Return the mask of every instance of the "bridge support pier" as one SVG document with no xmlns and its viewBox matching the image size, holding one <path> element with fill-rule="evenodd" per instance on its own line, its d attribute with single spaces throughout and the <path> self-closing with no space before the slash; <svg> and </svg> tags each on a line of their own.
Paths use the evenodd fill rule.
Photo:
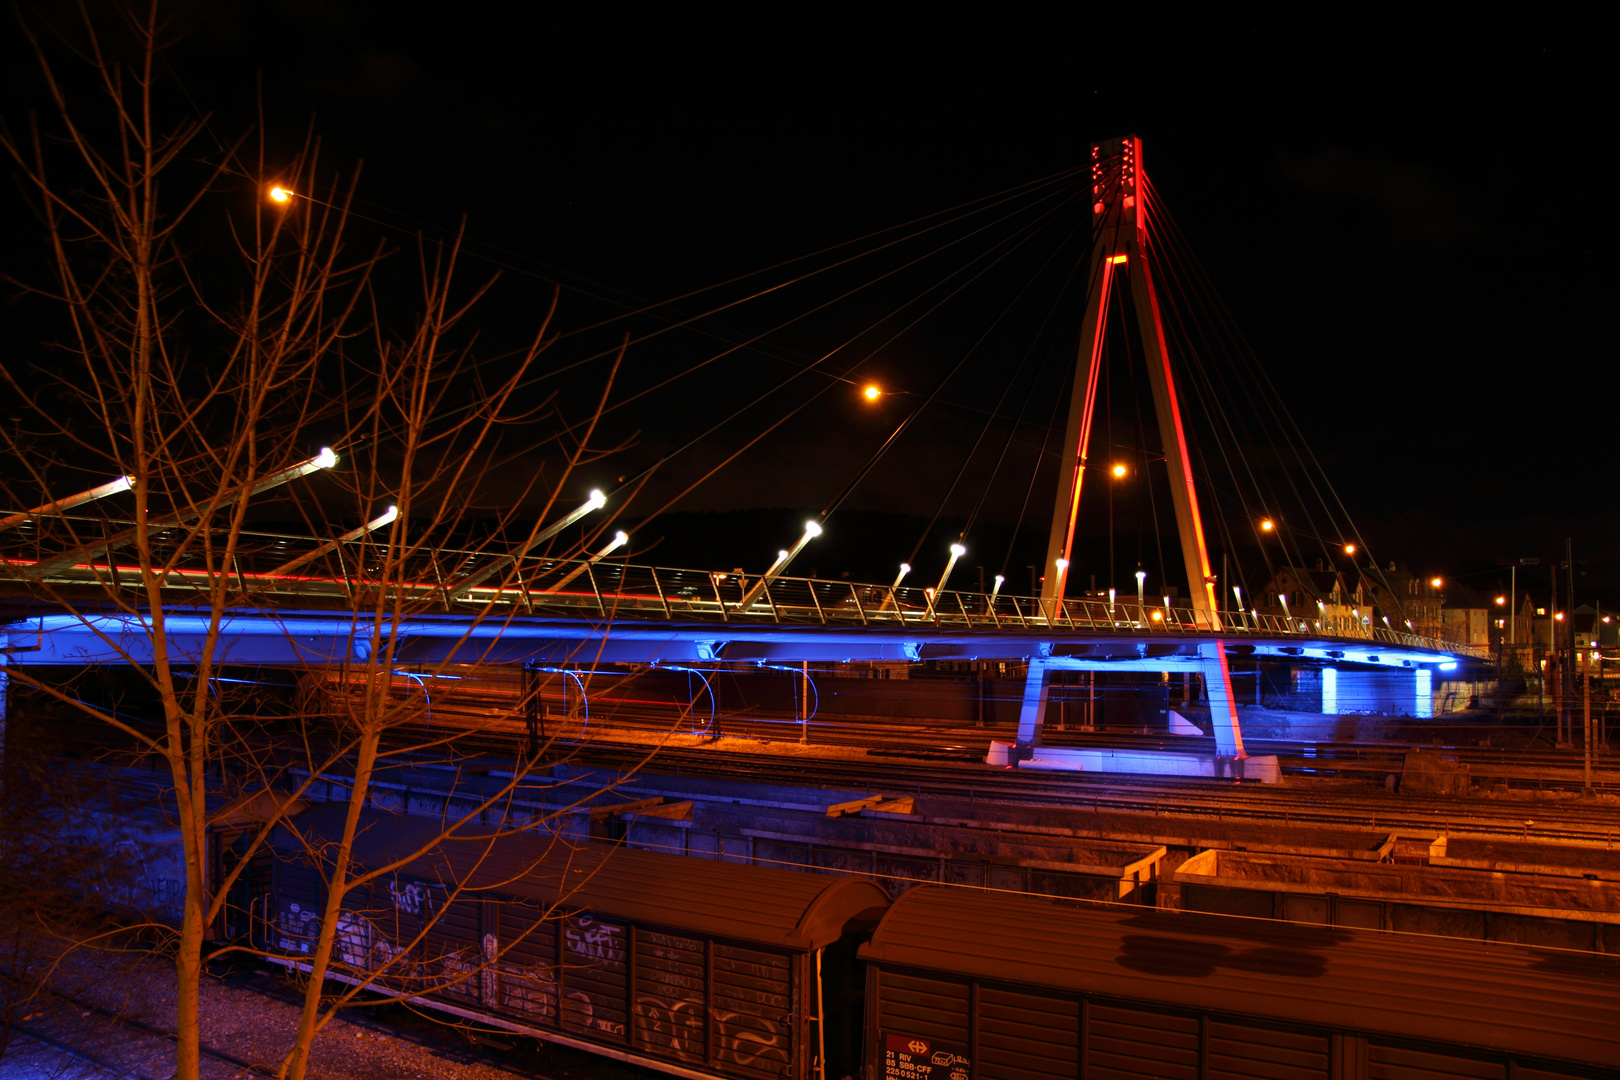
<svg viewBox="0 0 1620 1080">
<path fill-rule="evenodd" d="M 1218 641 L 1199 645 L 1199 661 L 1208 697 L 1217 757 L 1237 759 L 1246 758 L 1224 645 Z M 1041 745 L 1041 736 L 1048 699 L 1052 661 L 1045 655 L 1030 656 L 1021 704 L 1015 745 L 1008 753 L 1010 759 L 1022 761 L 1033 757 Z"/>
<path fill-rule="evenodd" d="M 1049 661 L 1045 657 L 1031 656 L 1028 662 L 1028 671 L 1020 709 L 1014 752 L 1019 760 L 1028 759 L 1041 744 L 1040 739 L 1048 698 L 1050 671 Z"/>
<path fill-rule="evenodd" d="M 1245 758 L 1240 725 L 1236 712 L 1226 652 L 1223 644 L 1217 641 L 1198 646 L 1202 662 L 1204 682 L 1209 705 L 1217 756 L 1225 758 Z"/>
</svg>

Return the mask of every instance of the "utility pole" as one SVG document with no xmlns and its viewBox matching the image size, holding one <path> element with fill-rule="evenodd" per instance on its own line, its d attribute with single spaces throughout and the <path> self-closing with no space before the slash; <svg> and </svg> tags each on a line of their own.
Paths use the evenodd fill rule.
<svg viewBox="0 0 1620 1080">
<path fill-rule="evenodd" d="M 1584 684 L 1583 705 L 1583 795 L 1594 795 L 1592 783 L 1593 734 L 1591 710 L 1591 680 L 1590 657 L 1583 654 L 1581 658 Z"/>
<path fill-rule="evenodd" d="M 1566 616 L 1564 622 L 1564 648 L 1567 661 L 1562 668 L 1563 697 L 1568 715 L 1568 730 L 1573 740 L 1573 721 L 1575 686 L 1575 605 L 1574 601 L 1572 539 L 1566 536 L 1566 555 L 1564 565 L 1566 577 Z"/>
<path fill-rule="evenodd" d="M 1547 616 L 1549 625 L 1548 646 L 1549 654 L 1542 680 L 1544 685 L 1548 682 L 1549 675 L 1553 679 L 1551 687 L 1555 716 L 1556 744 L 1557 748 L 1568 748 L 1571 744 L 1568 735 L 1562 697 L 1561 644 L 1557 630 L 1558 598 L 1558 563 L 1554 559 L 1549 576 L 1551 595 Z"/>
<path fill-rule="evenodd" d="M 810 712 L 809 708 L 810 688 L 810 677 L 808 671 L 808 661 L 804 661 L 802 665 L 802 682 L 800 698 L 800 711 L 802 716 L 801 727 L 801 744 L 808 744 L 808 723 Z"/>
</svg>

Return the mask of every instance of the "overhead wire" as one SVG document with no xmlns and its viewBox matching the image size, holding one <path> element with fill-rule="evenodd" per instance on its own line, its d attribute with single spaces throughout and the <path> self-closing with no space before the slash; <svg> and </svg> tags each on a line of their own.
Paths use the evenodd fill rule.
<svg viewBox="0 0 1620 1080">
<path fill-rule="evenodd" d="M 1053 399 L 1052 411 L 1044 428 L 1042 441 L 1031 465 L 1030 475 L 1019 511 L 1014 520 L 1015 524 L 998 572 L 1005 578 L 1019 536 L 1018 527 L 1023 522 L 1049 452 L 1049 448 L 1065 396 L 1063 392 L 1071 383 L 1072 367 L 1065 370 Z M 1065 286 L 1072 285 L 1080 265 L 1089 269 L 1084 303 L 1087 308 L 1101 283 L 1099 276 L 1090 273 L 1090 253 L 1098 241 L 1104 222 L 1101 217 L 1093 221 L 1091 241 L 1086 254 L 1068 271 Z M 1045 358 L 1042 363 L 1042 371 L 1057 346 L 1055 335 L 1048 344 Z M 1117 188 L 1117 180 L 1111 180 L 1108 191 L 1092 193 L 1106 198 L 1111 196 Z M 1062 299 L 1064 292 L 1060 291 L 1054 305 Z M 1036 583 L 1032 580 L 1030 590 L 1035 591 Z M 1032 381 L 1031 394 L 1036 384 Z M 1051 324 L 1050 311 L 1047 324 Z"/>
<path fill-rule="evenodd" d="M 917 301 L 917 297 L 911 297 L 898 307 L 884 314 L 849 337 L 812 364 L 795 372 L 729 415 L 621 484 L 616 491 L 650 473 L 691 448 L 732 421 L 752 410 L 799 378 L 843 351 L 881 325 L 889 321 Z M 1045 218 L 1061 210 L 1061 206 L 1019 229 L 1028 235 L 1009 246 L 1006 251 L 989 262 L 938 301 L 931 307 L 880 344 L 870 349 L 847 370 L 852 372 L 868 361 L 872 355 L 909 330 L 982 275 L 1023 244 L 1043 223 Z M 954 270 L 939 282 L 929 287 L 924 296 L 940 287 L 1009 241 L 1003 240 L 975 256 L 966 266 Z M 809 399 L 792 409 L 788 415 L 797 415 L 808 403 L 838 384 L 842 380 L 830 380 L 825 386 Z M 845 491 L 822 513 L 823 520 L 833 512 L 853 487 L 846 487 Z M 912 413 L 914 417 L 929 404 L 925 402 Z M 718 470 L 712 470 L 702 479 L 707 480 Z M 857 475 L 862 477 L 870 469 L 869 465 Z M 763 434 L 748 442 L 752 447 Z M 766 430 L 773 430 L 780 425 L 780 420 Z M 658 514 L 668 510 L 667 506 L 659 509 Z M 735 454 L 727 459 L 727 463 L 736 458 Z M 683 495 L 690 493 L 691 487 Z"/>
<path fill-rule="evenodd" d="M 1011 449 L 1017 441 L 1017 433 L 1022 424 L 1053 352 L 1051 346 L 1044 350 L 1038 349 L 1066 297 L 1070 296 L 1076 272 L 1085 264 L 1081 259 L 1071 264 L 1064 281 L 1056 292 L 1039 328 L 1031 338 L 1019 365 L 1020 372 L 1036 352 L 1041 350 L 1042 358 L 1029 381 L 1018 412 L 1013 421 L 996 462 L 982 488 L 978 499 L 968 517 L 964 533 L 971 529 Z M 1037 470 L 1040 463 L 1039 454 L 1036 460 Z M 1017 535 L 1015 525 L 1014 540 Z"/>
<path fill-rule="evenodd" d="M 1294 469 L 1282 469 L 1296 508 L 1306 515 L 1307 529 L 1289 528 L 1279 539 L 1286 555 L 1288 542 L 1293 542 L 1296 565 L 1304 569 L 1305 560 L 1297 539 L 1302 532 L 1314 536 L 1322 548 L 1323 565 L 1332 568 L 1336 560 L 1324 532 L 1333 531 L 1352 537 L 1368 560 L 1368 571 L 1380 581 L 1404 620 L 1404 606 L 1368 547 L 1299 426 L 1199 260 L 1181 234 L 1175 219 L 1162 209 L 1162 202 L 1154 193 L 1154 201 L 1162 210 L 1155 216 L 1168 223 L 1164 233 L 1179 241 L 1164 246 L 1185 264 L 1182 272 L 1210 298 L 1210 307 L 1214 309 L 1213 326 L 1231 340 L 1230 353 L 1254 389 L 1251 398 L 1263 405 L 1274 421 L 1271 429 L 1280 435 L 1289 455 L 1302 467 L 1298 470 L 1328 521 L 1328 531 L 1315 527 L 1309 501 L 1300 490 Z M 1182 290 L 1192 297 L 1195 291 L 1182 281 Z M 1360 564 L 1352 560 L 1358 574 L 1361 570 Z"/>
<path fill-rule="evenodd" d="M 971 348 L 963 355 L 933 390 L 902 423 L 895 433 L 882 444 L 874 454 L 860 469 L 824 512 L 823 521 L 834 512 L 889 450 L 913 420 L 928 408 L 963 365 L 972 353 Z M 1032 227 L 1029 234 L 1012 246 L 992 263 L 982 269 L 971 279 L 963 284 L 885 342 L 879 348 L 885 347 L 903 333 L 908 331 L 971 283 L 1034 236 Z M 1089 193 L 1082 191 L 1080 197 L 1089 198 Z M 1048 216 L 1055 216 L 1061 207 Z"/>
<path fill-rule="evenodd" d="M 1080 230 L 1084 222 L 1077 224 L 1052 251 L 1009 302 L 1003 308 L 968 349 L 958 364 L 958 368 L 976 351 L 1001 323 Z M 987 419 L 980 427 L 978 435 L 963 460 L 907 561 L 914 562 L 923 545 L 975 457 L 991 427 L 991 420 Z M 992 418 L 998 413 L 1027 363 L 1030 353 L 1027 349 L 1023 357 L 1006 382 L 992 412 Z M 972 522 L 971 514 L 957 538 L 965 539 Z M 983 501 L 982 493 L 974 510 L 974 516 Z"/>
<path fill-rule="evenodd" d="M 1244 512 L 1250 533 L 1266 565 L 1269 579 L 1275 579 L 1277 570 L 1260 520 L 1268 518 L 1265 508 L 1269 505 L 1279 516 L 1282 504 L 1266 470 L 1257 474 L 1241 448 L 1244 444 L 1260 444 L 1241 415 L 1235 422 L 1230 412 L 1222 410 L 1222 419 L 1232 432 L 1239 458 L 1260 502 L 1259 508 L 1250 507 L 1244 499 Z M 1152 201 L 1154 213 L 1149 219 L 1150 231 L 1157 246 L 1165 257 L 1163 263 L 1167 288 L 1181 291 L 1185 306 L 1190 314 L 1199 306 L 1195 295 L 1178 274 L 1179 245 L 1165 237 L 1156 223 L 1159 218 L 1175 222 L 1155 196 Z M 1213 382 L 1212 366 L 1199 364 L 1200 351 L 1187 330 L 1189 320 L 1203 344 L 1202 356 L 1212 358 L 1220 352 L 1212 348 L 1202 320 L 1181 319 L 1179 306 L 1176 310 L 1176 327 L 1183 337 L 1188 366 L 1198 369 L 1205 379 Z M 1254 396 L 1242 391 L 1234 392 L 1211 387 L 1211 400 L 1253 400 Z M 1292 533 L 1285 530 L 1272 538 L 1282 547 L 1286 562 Z M 1233 476 L 1236 487 L 1241 491 L 1241 484 L 1234 469 Z M 1289 484 L 1293 486 L 1292 476 L 1285 470 Z"/>
</svg>

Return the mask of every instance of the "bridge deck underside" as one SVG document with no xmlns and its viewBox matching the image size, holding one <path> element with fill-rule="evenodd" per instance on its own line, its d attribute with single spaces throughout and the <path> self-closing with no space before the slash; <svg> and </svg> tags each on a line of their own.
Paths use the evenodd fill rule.
<svg viewBox="0 0 1620 1080">
<path fill-rule="evenodd" d="M 1289 659 L 1306 664 L 1367 664 L 1406 668 L 1455 661 L 1454 652 L 1374 640 L 1271 634 L 1256 629 L 1144 631 L 1117 625 L 985 625 L 987 619 L 897 618 L 889 625 L 847 626 L 732 618 L 728 620 L 546 618 L 509 612 L 481 617 L 452 612 L 411 617 L 379 630 L 369 619 L 348 612 L 245 610 L 231 613 L 223 622 L 212 650 L 214 662 L 245 664 L 321 664 L 363 661 L 392 637 L 395 663 L 517 663 L 892 662 L 928 660 L 1043 660 L 1050 669 L 1173 671 L 1202 671 L 1201 647 L 1222 642 L 1230 654 Z M 144 619 L 124 614 L 66 614 L 56 611 L 10 621 L 5 627 L 12 664 L 149 663 L 153 645 Z M 201 659 L 210 626 L 205 615 L 177 607 L 166 614 L 165 632 L 171 657 Z"/>
</svg>

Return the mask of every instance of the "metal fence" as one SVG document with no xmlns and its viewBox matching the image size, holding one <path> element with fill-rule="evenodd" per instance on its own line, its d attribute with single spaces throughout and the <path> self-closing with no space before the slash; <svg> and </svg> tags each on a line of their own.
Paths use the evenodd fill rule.
<svg viewBox="0 0 1620 1080">
<path fill-rule="evenodd" d="M 201 555 L 182 554 L 164 584 L 167 592 L 196 595 L 224 574 L 240 585 L 245 595 L 271 605 L 302 602 L 353 604 L 381 592 L 449 612 L 501 607 L 532 614 L 568 617 L 885 628 L 930 627 L 942 630 L 1108 632 L 1161 636 L 1221 634 L 1358 640 L 1484 657 L 1488 650 L 1373 626 L 1367 620 L 1318 620 L 1246 611 L 1200 611 L 1188 605 L 1085 598 L 1050 600 L 999 593 L 900 587 L 784 576 L 765 581 L 756 576 L 634 565 L 606 559 L 555 560 L 472 549 L 424 548 L 381 574 L 378 547 L 367 537 L 343 544 L 277 534 L 252 534 L 256 542 L 226 571 L 205 569 Z M 60 584 L 98 584 L 120 590 L 140 587 L 130 568 L 104 556 L 89 563 L 51 570 L 42 580 Z M 21 582 L 31 577 L 29 551 L 5 551 L 5 576 Z M 293 573 L 277 574 L 272 570 L 320 544 L 320 554 Z"/>
</svg>

